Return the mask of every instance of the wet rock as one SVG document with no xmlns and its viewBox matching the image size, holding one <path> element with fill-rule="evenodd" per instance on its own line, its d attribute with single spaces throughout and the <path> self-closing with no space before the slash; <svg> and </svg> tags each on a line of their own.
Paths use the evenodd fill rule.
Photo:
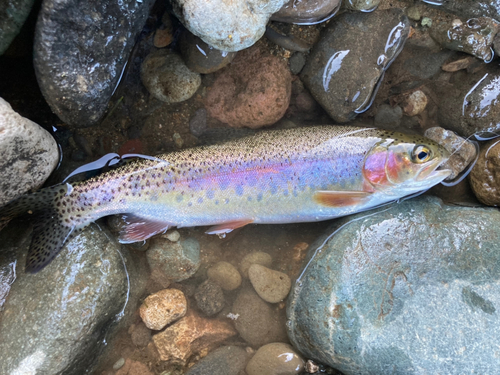
<svg viewBox="0 0 500 375">
<path fill-rule="evenodd" d="M 369 108 L 385 71 L 400 52 L 408 36 L 409 30 L 409 21 L 402 11 L 398 9 L 390 9 L 369 14 L 363 13 L 345 13 L 335 18 L 325 29 L 319 41 L 313 49 L 301 74 L 301 78 L 313 96 L 323 107 L 333 119 L 339 122 L 346 122 L 352 119 L 358 114 Z"/>
<path fill-rule="evenodd" d="M 0 232 L 0 247 L 5 261 L 10 253 L 18 258 L 16 269 L 16 280 L 11 286 L 8 298 L 0 314 L 0 374 L 21 373 L 37 373 L 56 374 L 92 372 L 95 361 L 105 346 L 105 340 L 112 339 L 117 320 L 125 311 L 125 317 L 136 307 L 129 307 L 138 301 L 131 296 L 142 292 L 136 289 L 136 278 L 143 277 L 134 271 L 134 266 L 125 254 L 128 276 L 120 252 L 120 247 L 109 239 L 111 235 L 106 234 L 93 224 L 67 243 L 57 257 L 45 268 L 37 274 L 25 274 L 24 270 L 25 259 L 31 239 L 23 226 L 13 222 L 4 231 Z M 132 290 L 128 289 L 127 277 L 130 276 Z M 131 299 L 125 310 L 129 291 Z"/>
<path fill-rule="evenodd" d="M 381 1 L 382 0 L 347 0 L 345 3 L 345 7 L 348 9 L 365 12 L 370 12 L 376 9 Z"/>
<path fill-rule="evenodd" d="M 180 239 L 180 234 L 177 230 L 173 229 L 175 230 L 170 230 L 164 235 L 162 236 L 172 242 L 178 242 Z"/>
<path fill-rule="evenodd" d="M 235 327 L 241 337 L 253 347 L 257 348 L 268 343 L 275 342 L 288 342 L 285 325 L 285 318 L 281 311 L 277 311 L 259 297 L 255 291 L 250 288 L 243 288 L 238 294 L 232 308 L 231 313 L 236 317 L 235 322 Z"/>
<path fill-rule="evenodd" d="M 248 375 L 273 375 L 277 374 L 288 375 L 292 375 L 299 374 L 304 368 L 304 360 L 295 351 L 290 345 L 282 343 L 271 343 L 261 347 L 250 360 L 246 367 L 246 371 Z"/>
<path fill-rule="evenodd" d="M 223 341 L 236 334 L 231 324 L 227 322 L 199 317 L 194 312 L 189 311 L 187 315 L 161 332 L 153 336 L 153 340 L 162 361 L 170 361 L 184 365 L 191 356 L 202 351 L 208 351 L 213 348 L 218 346 Z"/>
<path fill-rule="evenodd" d="M 118 360 L 117 360 L 113 366 L 113 370 L 117 370 L 123 367 L 125 363 L 125 358 L 122 357 Z"/>
<path fill-rule="evenodd" d="M 16 1 L 2 0 L 0 2 L 0 55 L 2 55 L 7 49 L 12 41 L 19 32 L 30 12 L 34 2 L 34 0 L 20 0 Z"/>
<path fill-rule="evenodd" d="M 159 237 L 151 240 L 151 244 L 146 253 L 148 262 L 152 270 L 158 270 L 170 280 L 178 282 L 189 278 L 196 272 L 200 265 L 200 246 L 197 240 L 193 238 L 189 238 L 174 243 L 166 239 Z"/>
<path fill-rule="evenodd" d="M 288 306 L 289 336 L 294 345 L 302 354 L 348 374 L 387 373 L 388 369 L 393 373 L 416 374 L 422 369 L 430 373 L 454 373 L 495 372 L 500 362 L 495 352 L 481 349 L 493 346 L 500 332 L 496 310 L 500 304 L 500 236 L 496 227 L 500 213 L 495 209 L 446 206 L 435 197 L 419 197 L 382 209 L 374 215 L 361 214 L 340 221 L 311 247 L 309 256 L 315 253 L 291 294 Z M 322 246 L 333 230 L 350 221 Z"/>
<path fill-rule="evenodd" d="M 500 4 L 498 1 L 482 0 L 455 0 L 451 1 L 437 0 L 422 0 L 433 5 L 439 5 L 440 8 L 467 19 L 477 17 L 489 17 L 500 20 Z"/>
<path fill-rule="evenodd" d="M 6 101 L 0 98 L 0 152 L 1 156 L 0 161 L 0 206 L 29 191 L 39 188 L 45 181 L 56 167 L 59 161 L 59 152 L 56 142 L 48 132 L 32 121 L 17 114 Z"/>
<path fill-rule="evenodd" d="M 181 50 L 181 54 L 188 68 L 197 73 L 206 74 L 212 73 L 226 66 L 233 60 L 236 55 L 236 52 L 227 52 L 218 50 L 212 47 L 196 36 L 185 30 L 180 39 Z"/>
<path fill-rule="evenodd" d="M 248 278 L 248 270 L 252 264 L 258 264 L 266 267 L 270 267 L 272 263 L 272 256 L 267 253 L 259 251 L 255 251 L 257 252 L 252 252 L 244 256 L 240 263 L 240 270 L 242 275 L 246 278 Z"/>
<path fill-rule="evenodd" d="M 252 264 L 249 268 L 248 273 L 251 283 L 258 295 L 265 301 L 271 303 L 276 303 L 285 299 L 289 292 L 291 287 L 291 281 L 287 274 L 271 269 L 258 264 Z"/>
<path fill-rule="evenodd" d="M 291 90 L 291 76 L 287 67 L 279 58 L 269 55 L 262 55 L 259 50 L 249 49 L 239 53 L 230 66 L 219 76 L 211 87 L 206 99 L 206 108 L 209 115 L 233 127 L 244 127 L 257 128 L 275 123 L 282 118 L 290 102 Z"/>
<path fill-rule="evenodd" d="M 285 35 L 275 30 L 271 27 L 267 25 L 265 34 L 266 38 L 279 46 L 291 51 L 307 52 L 311 49 L 312 45 L 301 39 L 291 34 L 289 35 Z"/>
<path fill-rule="evenodd" d="M 147 297 L 142 304 L 139 310 L 140 316 L 147 328 L 154 330 L 160 330 L 172 322 L 177 320 L 185 315 L 187 310 L 187 301 L 184 295 L 180 290 L 174 289 L 165 289 Z"/>
<path fill-rule="evenodd" d="M 297 52 L 292 55 L 289 60 L 290 70 L 292 74 L 299 74 L 305 65 L 306 61 L 305 55 L 303 53 Z"/>
<path fill-rule="evenodd" d="M 384 129 L 394 129 L 400 126 L 403 115 L 403 112 L 400 106 L 393 106 L 386 104 L 381 104 L 377 109 L 374 121 L 375 122 L 375 126 Z"/>
<path fill-rule="evenodd" d="M 36 27 L 34 51 L 34 64 L 40 89 L 55 114 L 65 123 L 79 127 L 92 125 L 98 122 L 104 112 L 121 75 L 122 71 L 138 35 L 144 26 L 152 0 L 138 1 L 101 2 L 70 0 L 48 0 L 43 2 Z"/>
<path fill-rule="evenodd" d="M 241 284 L 241 276 L 238 271 L 233 265 L 225 261 L 221 261 L 210 267 L 207 271 L 207 277 L 219 285 L 220 285 L 222 289 L 229 291 L 237 289 Z"/>
<path fill-rule="evenodd" d="M 459 82 L 456 86 L 446 91 L 447 93 L 439 104 L 439 108 L 438 117 L 441 124 L 446 128 L 455 131 L 462 136 L 467 137 L 474 134 L 491 133 L 500 132 L 500 76 L 490 73 L 481 76 L 477 76 L 473 82 L 469 79 Z"/>
<path fill-rule="evenodd" d="M 147 365 L 141 362 L 132 360 L 127 358 L 124 364 L 115 374 L 116 375 L 152 375 L 155 374 L 151 371 L 150 371 Z"/>
<path fill-rule="evenodd" d="M 162 19 L 162 25 L 157 29 L 155 33 L 153 42 L 155 47 L 159 48 L 163 48 L 171 44 L 174 38 L 173 31 L 173 27 L 172 22 L 168 13 L 165 13 Z"/>
<path fill-rule="evenodd" d="M 441 66 L 452 56 L 454 52 L 448 50 L 444 50 L 436 52 L 431 52 L 426 48 L 420 48 L 418 54 L 413 55 L 404 62 L 404 66 L 407 71 L 418 79 L 424 80 L 432 78 L 441 72 Z"/>
<path fill-rule="evenodd" d="M 167 103 L 175 103 L 185 101 L 193 96 L 201 84 L 201 78 L 199 74 L 191 71 L 184 63 L 181 57 L 176 53 L 170 50 L 165 49 L 161 49 L 150 54 L 146 57 L 141 66 L 141 80 L 152 96 Z"/>
<path fill-rule="evenodd" d="M 151 331 L 144 323 L 140 322 L 140 323 L 136 324 L 133 329 L 131 333 L 131 337 L 132 343 L 136 346 L 140 348 L 146 347 L 149 343 L 151 340 L 152 334 L 151 336 Z"/>
<path fill-rule="evenodd" d="M 298 2 L 292 0 L 283 5 L 283 6 L 279 11 L 272 16 L 272 20 L 282 22 L 300 24 L 314 24 L 322 22 L 334 16 L 338 11 L 341 4 L 341 0 L 307 0 Z"/>
<path fill-rule="evenodd" d="M 434 127 L 426 130 L 424 136 L 433 140 L 445 147 L 452 155 L 440 168 L 445 169 L 449 169 L 453 172 L 445 181 L 453 180 L 473 162 L 476 156 L 476 147 L 470 142 L 461 137 L 457 136 L 454 132 L 438 127 Z"/>
<path fill-rule="evenodd" d="M 465 21 L 458 19 L 445 22 L 434 22 L 429 32 L 433 39 L 443 47 L 453 50 L 468 53 L 485 61 L 489 62 L 493 59 L 494 53 L 492 48 L 493 40 L 499 29 L 499 23 L 488 17 L 471 18 Z"/>
<path fill-rule="evenodd" d="M 267 22 L 272 14 L 277 12 L 287 0 L 274 0 L 270 1 L 256 0 L 244 1 L 240 0 L 231 2 L 221 1 L 200 2 L 193 0 L 173 0 L 172 4 L 174 13 L 189 31 L 213 47 L 222 51 L 235 52 L 250 47 L 263 36 Z"/>
<path fill-rule="evenodd" d="M 204 314 L 208 316 L 212 316 L 216 314 L 221 311 L 224 307 L 225 303 L 224 295 L 221 287 L 216 283 L 210 280 L 206 280 L 206 281 L 199 285 L 197 288 L 194 296 L 198 307 Z"/>
<path fill-rule="evenodd" d="M 470 183 L 476 197 L 483 203 L 490 206 L 496 206 L 500 205 L 500 142 L 497 140 L 492 140 L 482 146 L 480 154 L 476 164 L 473 168 L 470 174 Z"/>
<path fill-rule="evenodd" d="M 189 369 L 186 375 L 207 375 L 211 374 L 224 375 L 239 375 L 245 368 L 247 361 L 248 355 L 243 348 L 236 346 L 223 346 L 223 347 L 216 349 Z"/>
</svg>

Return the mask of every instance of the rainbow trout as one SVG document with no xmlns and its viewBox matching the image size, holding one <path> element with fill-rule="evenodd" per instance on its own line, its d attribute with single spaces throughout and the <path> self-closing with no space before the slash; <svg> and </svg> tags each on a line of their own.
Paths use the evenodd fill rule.
<svg viewBox="0 0 500 375">
<path fill-rule="evenodd" d="M 119 235 L 119 242 L 128 243 L 144 240 L 171 227 L 212 226 L 206 233 L 222 235 L 250 223 L 287 223 L 321 221 L 355 213 L 425 190 L 440 182 L 450 174 L 450 170 L 437 170 L 438 166 L 449 158 L 449 153 L 441 146 L 426 138 L 371 128 L 361 128 L 345 126 L 322 126 L 260 132 L 254 135 L 225 143 L 182 150 L 158 156 L 155 160 L 137 159 L 121 167 L 83 182 L 57 185 L 20 197 L 0 209 L 0 219 L 27 213 L 38 214 L 32 242 L 27 259 L 26 270 L 33 273 L 42 269 L 55 257 L 69 238 L 95 220 L 108 215 L 122 214 L 126 224 Z"/>
</svg>

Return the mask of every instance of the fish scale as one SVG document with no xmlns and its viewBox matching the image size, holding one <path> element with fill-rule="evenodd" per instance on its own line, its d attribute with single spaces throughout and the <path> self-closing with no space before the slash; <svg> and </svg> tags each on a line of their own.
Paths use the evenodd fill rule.
<svg viewBox="0 0 500 375">
<path fill-rule="evenodd" d="M 221 144 L 182 150 L 158 156 L 154 159 L 138 159 L 112 171 L 74 185 L 64 184 L 22 197 L 1 209 L 0 217 L 12 217 L 33 208 L 51 220 L 35 228 L 34 243 L 28 258 L 27 269 L 33 273 L 44 267 L 60 250 L 69 237 L 77 230 L 102 217 L 122 213 L 127 224 L 119 239 L 124 243 L 142 240 L 174 226 L 181 227 L 215 225 L 208 233 L 222 234 L 249 223 L 286 223 L 324 220 L 346 215 L 376 206 L 428 187 L 410 180 L 395 186 L 386 182 L 377 187 L 370 179 L 383 177 L 389 153 L 399 166 L 391 173 L 399 178 L 400 169 L 417 176 L 424 167 L 432 171 L 447 158 L 446 150 L 428 139 L 378 129 L 343 126 L 321 126 L 272 131 L 263 131 L 251 136 Z M 434 153 L 432 164 L 419 164 L 417 169 L 409 160 L 409 154 L 417 144 L 422 144 Z M 395 147 L 404 147 L 402 152 L 390 154 L 388 150 Z M 434 177 L 433 184 L 440 182 L 439 178 Z M 367 160 L 371 167 L 366 170 Z"/>
</svg>

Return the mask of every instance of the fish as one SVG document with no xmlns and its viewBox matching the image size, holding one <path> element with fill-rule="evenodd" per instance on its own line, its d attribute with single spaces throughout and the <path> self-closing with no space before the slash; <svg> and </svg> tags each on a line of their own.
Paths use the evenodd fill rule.
<svg viewBox="0 0 500 375">
<path fill-rule="evenodd" d="M 451 174 L 451 170 L 438 168 L 451 156 L 447 150 L 433 141 L 418 135 L 411 135 L 374 128 L 337 126 L 315 126 L 263 131 L 224 143 L 200 146 L 142 159 L 136 159 L 120 167 L 78 183 L 63 183 L 21 196 L 0 209 L 0 218 L 10 218 L 25 214 L 35 215 L 33 235 L 25 266 L 26 273 L 35 273 L 44 268 L 61 250 L 67 241 L 92 222 L 109 215 L 122 215 L 125 223 L 117 238 L 122 244 L 143 241 L 172 227 L 212 226 L 205 233 L 223 236 L 235 229 L 250 224 L 269 224 L 323 221 L 360 212 L 425 190 L 439 183 Z"/>
</svg>

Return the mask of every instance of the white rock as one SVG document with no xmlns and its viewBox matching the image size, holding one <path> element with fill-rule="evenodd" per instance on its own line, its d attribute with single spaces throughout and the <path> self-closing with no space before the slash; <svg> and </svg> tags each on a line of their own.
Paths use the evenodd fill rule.
<svg viewBox="0 0 500 375">
<path fill-rule="evenodd" d="M 4 99 L 0 98 L 0 206 L 30 190 L 39 188 L 46 180 L 57 165 L 59 158 L 59 152 L 56 142 L 48 132 L 37 124 L 19 115 L 11 107 Z"/>
<path fill-rule="evenodd" d="M 172 0 L 172 4 L 174 12 L 188 30 L 216 49 L 229 52 L 235 52 L 249 47 L 262 37 L 265 31 L 265 27 L 272 14 L 277 12 L 289 0 L 234 0 L 230 1 L 222 0 L 201 1 L 193 0 Z"/>
</svg>

